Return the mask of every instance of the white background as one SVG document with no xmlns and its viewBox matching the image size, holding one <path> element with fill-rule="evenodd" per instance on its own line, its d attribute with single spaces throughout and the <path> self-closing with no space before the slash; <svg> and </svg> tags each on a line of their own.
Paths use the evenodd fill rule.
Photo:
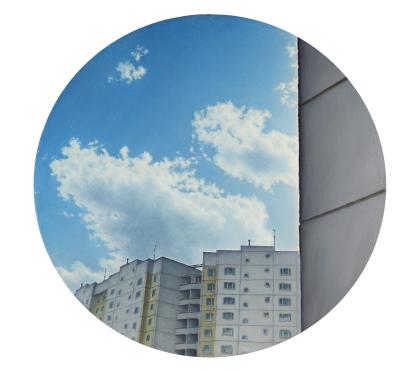
<svg viewBox="0 0 419 371">
<path fill-rule="evenodd" d="M 358 369 L 403 370 L 418 369 L 418 288 L 418 180 L 417 169 L 419 60 L 417 39 L 419 28 L 413 1 L 248 1 L 241 0 L 173 1 L 45 1 L 7 1 L 0 4 L 1 49 L 0 112 L 1 190 L 0 194 L 1 278 L 1 348 L 0 367 L 4 370 L 143 369 L 147 366 L 173 370 L 218 369 L 255 370 L 266 368 L 297 370 L 354 370 Z M 352 290 L 328 316 L 302 334 L 279 346 L 248 355 L 223 359 L 196 359 L 168 354 L 138 345 L 102 324 L 81 307 L 59 278 L 46 253 L 37 227 L 33 198 L 33 168 L 39 137 L 52 106 L 67 83 L 87 61 L 108 44 L 131 31 L 156 21 L 177 16 L 198 13 L 232 14 L 257 19 L 280 27 L 306 40 L 326 55 L 347 75 L 367 104 L 380 134 L 386 162 L 388 191 L 383 227 L 375 250 L 366 269 Z"/>
</svg>

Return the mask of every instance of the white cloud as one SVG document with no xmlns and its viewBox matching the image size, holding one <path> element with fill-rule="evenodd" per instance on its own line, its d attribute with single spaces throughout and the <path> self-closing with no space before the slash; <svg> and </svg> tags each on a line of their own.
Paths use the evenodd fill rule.
<svg viewBox="0 0 419 371">
<path fill-rule="evenodd" d="M 117 78 L 112 75 L 107 75 L 107 82 L 111 83 L 119 81 L 123 81 L 128 84 L 132 83 L 134 81 L 139 80 L 144 77 L 147 72 L 146 68 L 142 65 L 139 64 L 140 60 L 146 55 L 150 52 L 145 48 L 141 46 L 136 46 L 134 50 L 130 52 L 131 60 L 124 61 L 119 62 L 115 68 L 118 73 L 119 71 L 119 78 Z"/>
<path fill-rule="evenodd" d="M 138 46 L 130 53 L 132 57 L 133 57 L 136 62 L 139 62 L 142 57 L 148 54 L 148 49 L 147 49 L 143 47 Z"/>
<path fill-rule="evenodd" d="M 82 148 L 78 140 L 74 139 L 62 150 L 63 158 L 52 161 L 50 167 L 53 175 L 58 182 L 59 196 L 65 200 L 70 200 L 82 210 L 82 219 L 92 236 L 101 240 L 110 252 L 110 259 L 99 262 L 102 268 L 113 265 L 116 270 L 121 261 L 121 257 L 138 258 L 146 258 L 152 256 L 154 244 L 158 244 L 157 254 L 166 256 L 190 263 L 201 262 L 203 250 L 210 251 L 217 249 L 236 249 L 240 243 L 250 238 L 257 243 L 266 244 L 271 242 L 271 232 L 267 225 L 268 217 L 265 205 L 254 197 L 227 194 L 215 185 L 197 177 L 193 168 L 193 161 L 180 157 L 158 161 L 154 161 L 149 153 L 145 152 L 137 157 L 131 157 L 127 147 L 121 148 L 119 156 L 112 156 L 103 148 L 96 144 Z M 99 273 L 87 268 L 83 263 L 77 262 L 69 269 L 60 267 L 60 272 L 65 280 L 71 284 L 82 279 L 99 277 Z"/>
<path fill-rule="evenodd" d="M 274 184 L 281 182 L 296 187 L 298 179 L 298 144 L 297 137 L 287 135 L 277 130 L 266 130 L 265 123 L 271 116 L 270 111 L 236 106 L 231 102 L 217 104 L 195 113 L 193 123 L 194 135 L 205 155 L 227 174 L 235 178 L 246 181 L 265 190 L 270 190 Z M 208 148 L 214 152 L 211 156 L 204 151 Z"/>
<path fill-rule="evenodd" d="M 65 218 L 70 219 L 74 217 L 74 214 L 66 211 L 63 211 L 62 214 Z"/>
<path fill-rule="evenodd" d="M 129 84 L 133 81 L 141 79 L 146 73 L 146 69 L 142 66 L 134 66 L 131 62 L 127 61 L 125 62 L 119 62 L 116 68 L 116 69 L 120 74 L 120 81 L 124 81 L 128 84 Z"/>
<path fill-rule="evenodd" d="M 298 86 L 298 80 L 296 76 L 290 81 L 288 82 L 283 82 L 279 83 L 275 90 L 281 92 L 280 100 L 282 104 L 283 104 L 293 109 L 297 107 L 298 101 L 297 102 Z"/>
<path fill-rule="evenodd" d="M 281 103 L 287 106 L 292 109 L 296 109 L 298 102 L 298 64 L 297 62 L 298 50 L 296 42 L 291 44 L 286 47 L 289 60 L 290 60 L 290 67 L 292 71 L 292 78 L 288 81 L 284 82 L 280 82 L 275 88 L 275 90 L 280 92 L 280 99 Z"/>
</svg>

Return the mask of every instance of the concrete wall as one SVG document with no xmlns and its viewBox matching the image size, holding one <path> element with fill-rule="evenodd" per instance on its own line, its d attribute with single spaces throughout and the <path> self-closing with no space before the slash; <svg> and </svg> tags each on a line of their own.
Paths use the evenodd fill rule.
<svg viewBox="0 0 419 371">
<path fill-rule="evenodd" d="M 305 42 L 299 40 L 299 124 L 300 156 L 300 232 L 302 291 L 302 328 L 307 328 L 323 317 L 339 302 L 352 286 L 362 271 L 372 251 L 377 238 L 384 210 L 385 194 L 385 172 L 383 156 L 378 136 L 372 120 L 362 100 L 346 77 L 324 56 Z"/>
</svg>

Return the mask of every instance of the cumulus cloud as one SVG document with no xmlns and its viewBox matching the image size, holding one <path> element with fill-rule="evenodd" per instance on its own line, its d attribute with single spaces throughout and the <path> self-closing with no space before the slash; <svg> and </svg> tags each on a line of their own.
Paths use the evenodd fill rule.
<svg viewBox="0 0 419 371">
<path fill-rule="evenodd" d="M 292 78 L 288 81 L 284 82 L 280 82 L 275 88 L 275 90 L 280 92 L 280 99 L 281 103 L 287 106 L 292 109 L 296 109 L 298 102 L 298 70 L 297 57 L 298 51 L 296 43 L 286 46 L 288 56 L 290 63 L 290 67 L 292 71 Z"/>
<path fill-rule="evenodd" d="M 124 81 L 128 84 L 129 84 L 133 81 L 141 79 L 146 73 L 146 69 L 142 66 L 134 66 L 131 62 L 127 61 L 125 62 L 119 62 L 116 68 L 116 69 L 120 74 L 120 80 Z"/>
<path fill-rule="evenodd" d="M 266 130 L 265 123 L 271 116 L 270 111 L 251 108 L 237 107 L 231 101 L 210 106 L 203 110 L 196 112 L 192 123 L 194 131 L 194 137 L 198 142 L 205 155 L 227 174 L 233 177 L 250 183 L 265 190 L 269 190 L 277 183 L 281 182 L 296 188 L 298 179 L 298 144 L 297 137 L 284 134 L 277 130 Z M 212 153 L 208 155 L 206 149 L 211 149 Z"/>
<path fill-rule="evenodd" d="M 264 204 L 256 198 L 239 195 L 227 194 L 214 184 L 196 176 L 192 160 L 179 157 L 155 161 L 147 151 L 136 157 L 130 156 L 128 148 L 122 147 L 118 156 L 113 156 L 97 143 L 83 147 L 77 139 L 73 139 L 62 150 L 62 157 L 51 162 L 50 167 L 53 175 L 58 182 L 58 192 L 60 197 L 73 203 L 82 210 L 82 220 L 93 237 L 102 241 L 109 251 L 110 258 L 100 262 L 102 268 L 113 265 L 117 268 L 121 261 L 120 257 L 143 258 L 151 257 L 156 243 L 158 255 L 163 255 L 191 263 L 202 261 L 202 250 L 211 251 L 218 249 L 236 249 L 241 241 L 245 241 L 249 238 L 258 243 L 262 244 L 271 242 L 271 232 L 267 225 L 268 215 Z M 80 278 L 99 277 L 99 272 L 92 271 L 79 261 L 68 269 L 61 267 L 60 272 L 68 283 L 79 282 Z"/>
<path fill-rule="evenodd" d="M 146 55 L 148 54 L 148 49 L 143 47 L 137 46 L 134 50 L 130 52 L 131 60 L 124 61 L 119 62 L 115 68 L 118 73 L 119 71 L 119 78 L 117 78 L 112 75 L 107 76 L 108 83 L 112 83 L 116 81 L 122 81 L 128 84 L 132 83 L 134 81 L 142 79 L 147 72 L 146 68 L 142 65 L 139 64 L 140 60 Z"/>
</svg>

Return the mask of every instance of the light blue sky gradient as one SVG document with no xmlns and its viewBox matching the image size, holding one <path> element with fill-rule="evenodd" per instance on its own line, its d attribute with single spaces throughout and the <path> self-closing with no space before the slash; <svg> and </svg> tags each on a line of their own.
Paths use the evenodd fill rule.
<svg viewBox="0 0 419 371">
<path fill-rule="evenodd" d="M 112 156 L 118 158 L 122 147 L 129 147 L 129 156 L 133 158 L 147 151 L 157 163 L 165 158 L 194 158 L 195 177 L 215 184 L 229 194 L 256 198 L 265 205 L 269 218 L 266 223 L 266 229 L 276 228 L 280 249 L 294 249 L 298 247 L 298 188 L 281 181 L 276 182 L 270 189 L 263 189 L 248 181 L 231 176 L 213 161 L 204 158 L 196 139 L 192 140 L 194 113 L 221 103 L 231 102 L 232 106 L 252 108 L 270 111 L 270 117 L 265 120 L 265 129 L 278 131 L 289 137 L 297 137 L 296 107 L 280 100 L 285 89 L 276 89 L 281 82 L 286 84 L 295 77 L 296 55 L 289 55 L 296 42 L 295 37 L 272 26 L 242 18 L 223 16 L 192 16 L 163 21 L 138 30 L 118 40 L 100 52 L 80 70 L 63 91 L 50 114 L 40 141 L 36 162 L 35 181 L 36 206 L 39 224 L 46 247 L 55 266 L 69 269 L 74 262 L 79 261 L 94 271 L 102 270 L 99 260 L 110 256 L 113 250 L 99 236 L 93 237 L 82 217 L 88 210 L 76 205 L 72 198 L 65 200 L 58 193 L 60 183 L 52 173 L 51 162 L 63 159 L 62 148 L 68 146 L 71 138 L 77 138 L 82 149 L 95 140 Z M 118 63 L 128 61 L 135 66 L 144 66 L 146 73 L 139 79 L 126 83 L 116 69 Z M 130 54 L 138 46 L 148 49 L 148 53 L 138 61 Z M 154 247 L 148 246 L 137 250 L 138 255 L 129 258 L 147 258 Z M 243 235 L 236 239 L 230 249 L 236 249 L 253 236 Z M 264 167 L 264 158 L 255 156 L 251 159 L 260 167 Z M 205 156 L 213 157 L 215 148 L 207 144 Z M 193 257 L 169 256 L 187 262 L 197 259 Z M 204 246 L 199 249 L 214 250 L 219 246 Z M 162 247 L 158 247 L 160 254 L 171 255 Z M 254 241 L 265 245 L 271 241 Z M 201 240 L 206 240 L 205 228 Z"/>
</svg>

